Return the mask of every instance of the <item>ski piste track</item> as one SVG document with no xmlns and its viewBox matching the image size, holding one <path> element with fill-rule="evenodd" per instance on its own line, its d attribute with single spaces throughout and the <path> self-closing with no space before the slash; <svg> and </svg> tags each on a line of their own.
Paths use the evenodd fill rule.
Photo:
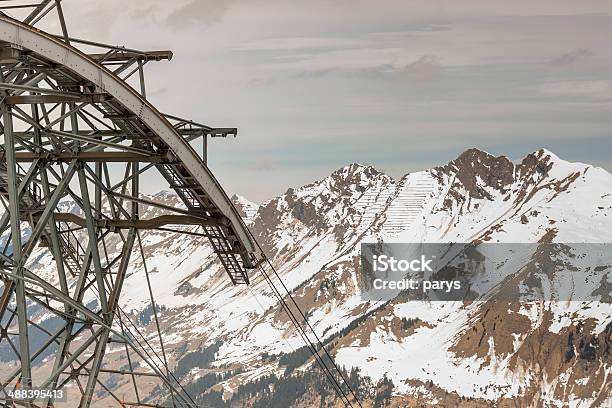
<svg viewBox="0 0 612 408">
<path fill-rule="evenodd" d="M 257 270 L 271 288 L 345 406 L 362 406 L 322 343 L 207 165 L 208 137 L 237 136 L 236 128 L 216 128 L 160 112 L 147 101 L 144 66 L 150 62 L 172 59 L 171 51 L 144 51 L 69 37 L 60 0 L 42 0 L 32 5 L 10 0 L 0 3 L 0 103 L 2 144 L 0 150 L 0 330 L 0 407 L 13 407 L 199 407 L 170 369 L 139 231 L 152 229 L 184 233 L 199 239 L 207 239 L 233 284 L 249 284 L 249 271 Z M 134 318 L 119 305 L 123 283 L 135 258 L 141 261 L 144 274 L 157 333 L 155 338 L 144 336 Z M 143 176 L 164 180 L 183 202 L 180 209 L 145 197 L 141 189 Z M 34 27 L 43 19 L 56 15 L 62 35 L 51 34 Z M 50 255 L 56 268 L 34 271 L 37 259 Z M 131 379 L 118 391 L 113 388 L 113 375 Z M 157 209 L 157 217 L 141 218 L 142 207 Z"/>
</svg>

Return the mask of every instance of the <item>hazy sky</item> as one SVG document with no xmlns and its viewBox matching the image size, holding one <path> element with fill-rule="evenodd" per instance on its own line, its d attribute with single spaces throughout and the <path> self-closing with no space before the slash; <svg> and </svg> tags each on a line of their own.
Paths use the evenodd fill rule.
<svg viewBox="0 0 612 408">
<path fill-rule="evenodd" d="M 515 159 L 544 146 L 566 159 L 591 163 L 612 169 L 612 1 L 491 1 L 357 1 L 352 1 L 88 0 L 64 0 L 71 35 L 142 49 L 172 49 L 173 61 L 147 64 L 148 97 L 160 110 L 218 126 L 239 127 L 238 139 L 211 141 L 210 166 L 228 191 L 259 201 L 324 176 L 339 167 L 354 161 L 370 164 L 395 176 L 450 161 L 468 147 L 477 147 Z"/>
</svg>

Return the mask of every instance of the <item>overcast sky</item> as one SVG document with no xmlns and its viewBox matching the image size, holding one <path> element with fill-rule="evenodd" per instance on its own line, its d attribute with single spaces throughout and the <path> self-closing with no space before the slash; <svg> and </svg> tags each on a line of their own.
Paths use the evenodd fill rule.
<svg viewBox="0 0 612 408">
<path fill-rule="evenodd" d="M 169 49 L 175 52 L 172 61 L 147 64 L 148 97 L 160 110 L 221 127 L 239 127 L 239 138 L 230 140 L 214 139 L 210 144 L 210 166 L 230 194 L 236 192 L 258 202 L 295 187 L 315 180 L 350 162 L 368 163 L 394 176 L 448 162 L 470 146 L 515 159 L 544 146 L 566 159 L 591 163 L 612 170 L 612 1 L 491 1 L 357 1 L 104 0 L 67 0 L 63 2 L 71 35 L 141 49 Z"/>
</svg>

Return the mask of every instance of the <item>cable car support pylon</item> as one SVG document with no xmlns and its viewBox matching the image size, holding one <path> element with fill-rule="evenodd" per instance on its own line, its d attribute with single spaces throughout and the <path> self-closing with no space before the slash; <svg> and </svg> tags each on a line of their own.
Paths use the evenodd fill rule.
<svg viewBox="0 0 612 408">
<path fill-rule="evenodd" d="M 99 394 L 121 406 L 156 406 L 157 402 L 143 401 L 144 392 L 138 393 L 142 378 L 155 379 L 174 407 L 196 406 L 168 368 L 165 356 L 145 338 L 120 305 L 122 287 L 132 259 L 143 254 L 138 231 L 163 228 L 167 226 L 195 226 L 208 241 L 234 284 L 248 284 L 248 270 L 258 267 L 263 257 L 228 197 L 205 163 L 207 154 L 199 155 L 191 144 L 206 143 L 206 137 L 236 135 L 236 128 L 215 128 L 161 113 L 147 100 L 143 67 L 149 62 L 172 59 L 171 51 L 141 51 L 69 37 L 60 1 L 43 0 L 30 5 L 17 1 L 0 2 L 0 103 L 2 144 L 0 150 L 0 359 L 0 400 L 7 406 L 52 407 L 60 397 L 56 394 L 37 399 L 14 391 L 70 390 L 68 397 L 82 408 L 94 406 Z M 174 208 L 142 197 L 142 176 L 154 173 L 177 193 L 185 208 Z M 132 378 L 131 403 L 114 393 L 107 380 L 115 373 Z M 107 352 L 119 342 L 128 358 L 125 367 L 115 368 L 107 366 Z M 35 27 L 55 15 L 63 33 L 54 36 Z M 143 220 L 139 210 L 143 204 L 164 210 L 163 215 Z M 50 253 L 55 265 L 43 270 L 36 263 Z"/>
</svg>

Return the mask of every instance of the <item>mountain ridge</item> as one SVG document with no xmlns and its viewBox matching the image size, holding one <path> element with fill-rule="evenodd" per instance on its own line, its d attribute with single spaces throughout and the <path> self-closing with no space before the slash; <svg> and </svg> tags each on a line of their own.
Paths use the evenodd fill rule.
<svg viewBox="0 0 612 408">
<path fill-rule="evenodd" d="M 331 171 L 329 175 L 302 186 L 297 186 L 289 187 L 281 196 L 289 191 L 303 189 L 330 178 L 336 178 L 343 174 L 352 174 L 356 171 L 364 172 L 388 177 L 392 179 L 396 182 L 399 182 L 411 174 L 429 171 L 436 169 L 447 168 L 458 162 L 464 161 L 471 155 L 482 158 L 485 157 L 503 162 L 506 165 L 516 166 L 521 164 L 527 167 L 537 165 L 543 157 L 550 157 L 550 163 L 561 162 L 586 168 L 600 169 L 607 173 L 610 173 L 601 167 L 579 162 L 567 161 L 561 158 L 550 150 L 543 148 L 531 152 L 520 158 L 514 160 L 505 155 L 495 155 L 477 147 L 473 147 L 465 150 L 455 158 L 444 164 L 438 165 L 428 168 L 405 173 L 398 177 L 394 177 L 388 174 L 376 166 L 357 162 L 352 162 Z M 276 196 L 255 205 L 262 206 L 279 196 Z M 248 197 L 237 194 L 233 194 L 232 199 L 236 196 L 251 202 Z"/>
</svg>

